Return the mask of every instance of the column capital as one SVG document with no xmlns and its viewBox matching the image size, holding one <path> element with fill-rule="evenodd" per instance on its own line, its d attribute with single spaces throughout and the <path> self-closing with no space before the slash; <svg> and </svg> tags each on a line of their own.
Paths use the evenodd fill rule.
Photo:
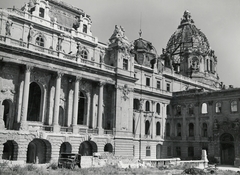
<svg viewBox="0 0 240 175">
<path fill-rule="evenodd" d="M 105 85 L 106 83 L 107 82 L 100 81 L 98 84 L 99 87 L 101 87 Z"/>
<path fill-rule="evenodd" d="M 57 74 L 57 78 L 63 78 L 61 77 L 65 74 L 62 72 L 58 71 Z"/>
<path fill-rule="evenodd" d="M 81 76 L 76 76 L 75 82 L 76 81 L 77 82 L 83 79 L 82 78 Z"/>
<path fill-rule="evenodd" d="M 26 72 L 31 72 L 34 67 L 32 65 L 28 65 L 27 63 L 26 68 Z"/>
</svg>

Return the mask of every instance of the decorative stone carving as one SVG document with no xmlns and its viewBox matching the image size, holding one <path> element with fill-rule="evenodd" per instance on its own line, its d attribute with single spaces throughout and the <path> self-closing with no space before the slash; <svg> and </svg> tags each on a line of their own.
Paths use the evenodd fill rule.
<svg viewBox="0 0 240 175">
<path fill-rule="evenodd" d="M 90 92 L 90 91 L 92 88 L 91 84 L 87 81 L 86 80 L 82 80 L 79 82 L 79 84 L 80 82 L 79 87 L 81 91 L 85 91 L 86 93 Z M 79 78 L 81 78 L 80 76 Z"/>
<path fill-rule="evenodd" d="M 77 44 L 77 51 L 76 56 L 79 57 L 81 56 L 82 50 L 83 48 L 81 43 L 79 41 Z"/>
<path fill-rule="evenodd" d="M 5 26 L 6 32 L 6 36 L 11 36 L 11 28 L 13 23 L 12 22 L 8 20 L 6 23 L 6 28 Z"/>
<path fill-rule="evenodd" d="M 123 95 L 122 97 L 124 100 L 125 101 L 130 98 L 128 96 L 129 92 L 131 92 L 132 90 L 130 87 L 129 89 L 126 83 L 124 86 L 118 86 L 117 88 L 122 91 Z"/>
<path fill-rule="evenodd" d="M 56 49 L 58 51 L 62 51 L 62 43 L 64 39 L 63 33 L 62 35 L 61 33 L 58 37 L 58 41 Z"/>
<path fill-rule="evenodd" d="M 31 43 L 32 42 L 33 34 L 34 36 L 33 24 L 30 24 L 29 29 L 28 39 L 27 37 L 28 41 L 28 43 Z"/>
</svg>

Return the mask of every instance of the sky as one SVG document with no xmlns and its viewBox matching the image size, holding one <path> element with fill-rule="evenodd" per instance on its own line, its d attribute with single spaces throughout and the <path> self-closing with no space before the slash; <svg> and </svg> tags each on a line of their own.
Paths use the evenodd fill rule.
<svg viewBox="0 0 240 175">
<path fill-rule="evenodd" d="M 240 0 L 61 0 L 81 9 L 86 13 L 91 16 L 92 22 L 92 34 L 98 38 L 100 42 L 107 43 L 114 30 L 114 25 L 121 25 L 125 30 L 125 34 L 131 42 L 139 37 L 140 25 L 142 32 L 142 38 L 151 42 L 160 56 L 162 48 L 166 48 L 167 43 L 171 36 L 176 31 L 185 10 L 190 11 L 193 20 L 194 20 L 196 27 L 200 29 L 207 37 L 211 47 L 214 50 L 218 60 L 217 71 L 222 82 L 226 85 L 232 85 L 235 87 L 240 87 L 240 5 Z M 19 9 L 21 7 L 30 0 L 0 0 L 0 8 L 9 8 L 14 6 Z"/>
</svg>

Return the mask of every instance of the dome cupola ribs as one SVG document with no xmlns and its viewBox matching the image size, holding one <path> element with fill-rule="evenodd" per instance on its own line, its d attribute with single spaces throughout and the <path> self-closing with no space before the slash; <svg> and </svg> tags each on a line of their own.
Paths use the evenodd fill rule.
<svg viewBox="0 0 240 175">
<path fill-rule="evenodd" d="M 215 86 L 218 82 L 218 76 L 216 72 L 217 61 L 217 57 L 215 56 L 214 52 L 210 47 L 209 43 L 206 36 L 201 30 L 196 27 L 189 11 L 185 11 L 179 25 L 177 29 L 170 38 L 165 49 L 162 50 L 161 58 L 165 61 L 165 66 L 169 68 L 176 73 L 180 74 L 211 85 Z"/>
</svg>

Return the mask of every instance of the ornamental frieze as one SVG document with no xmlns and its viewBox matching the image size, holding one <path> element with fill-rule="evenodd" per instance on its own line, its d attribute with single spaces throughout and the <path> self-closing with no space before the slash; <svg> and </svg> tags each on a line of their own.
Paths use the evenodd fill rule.
<svg viewBox="0 0 240 175">
<path fill-rule="evenodd" d="M 128 97 L 129 93 L 133 91 L 133 89 L 128 87 L 126 83 L 124 86 L 118 86 L 117 84 L 117 89 L 118 89 L 122 92 L 123 96 L 122 97 L 124 100 L 125 101 L 130 98 Z"/>
</svg>

